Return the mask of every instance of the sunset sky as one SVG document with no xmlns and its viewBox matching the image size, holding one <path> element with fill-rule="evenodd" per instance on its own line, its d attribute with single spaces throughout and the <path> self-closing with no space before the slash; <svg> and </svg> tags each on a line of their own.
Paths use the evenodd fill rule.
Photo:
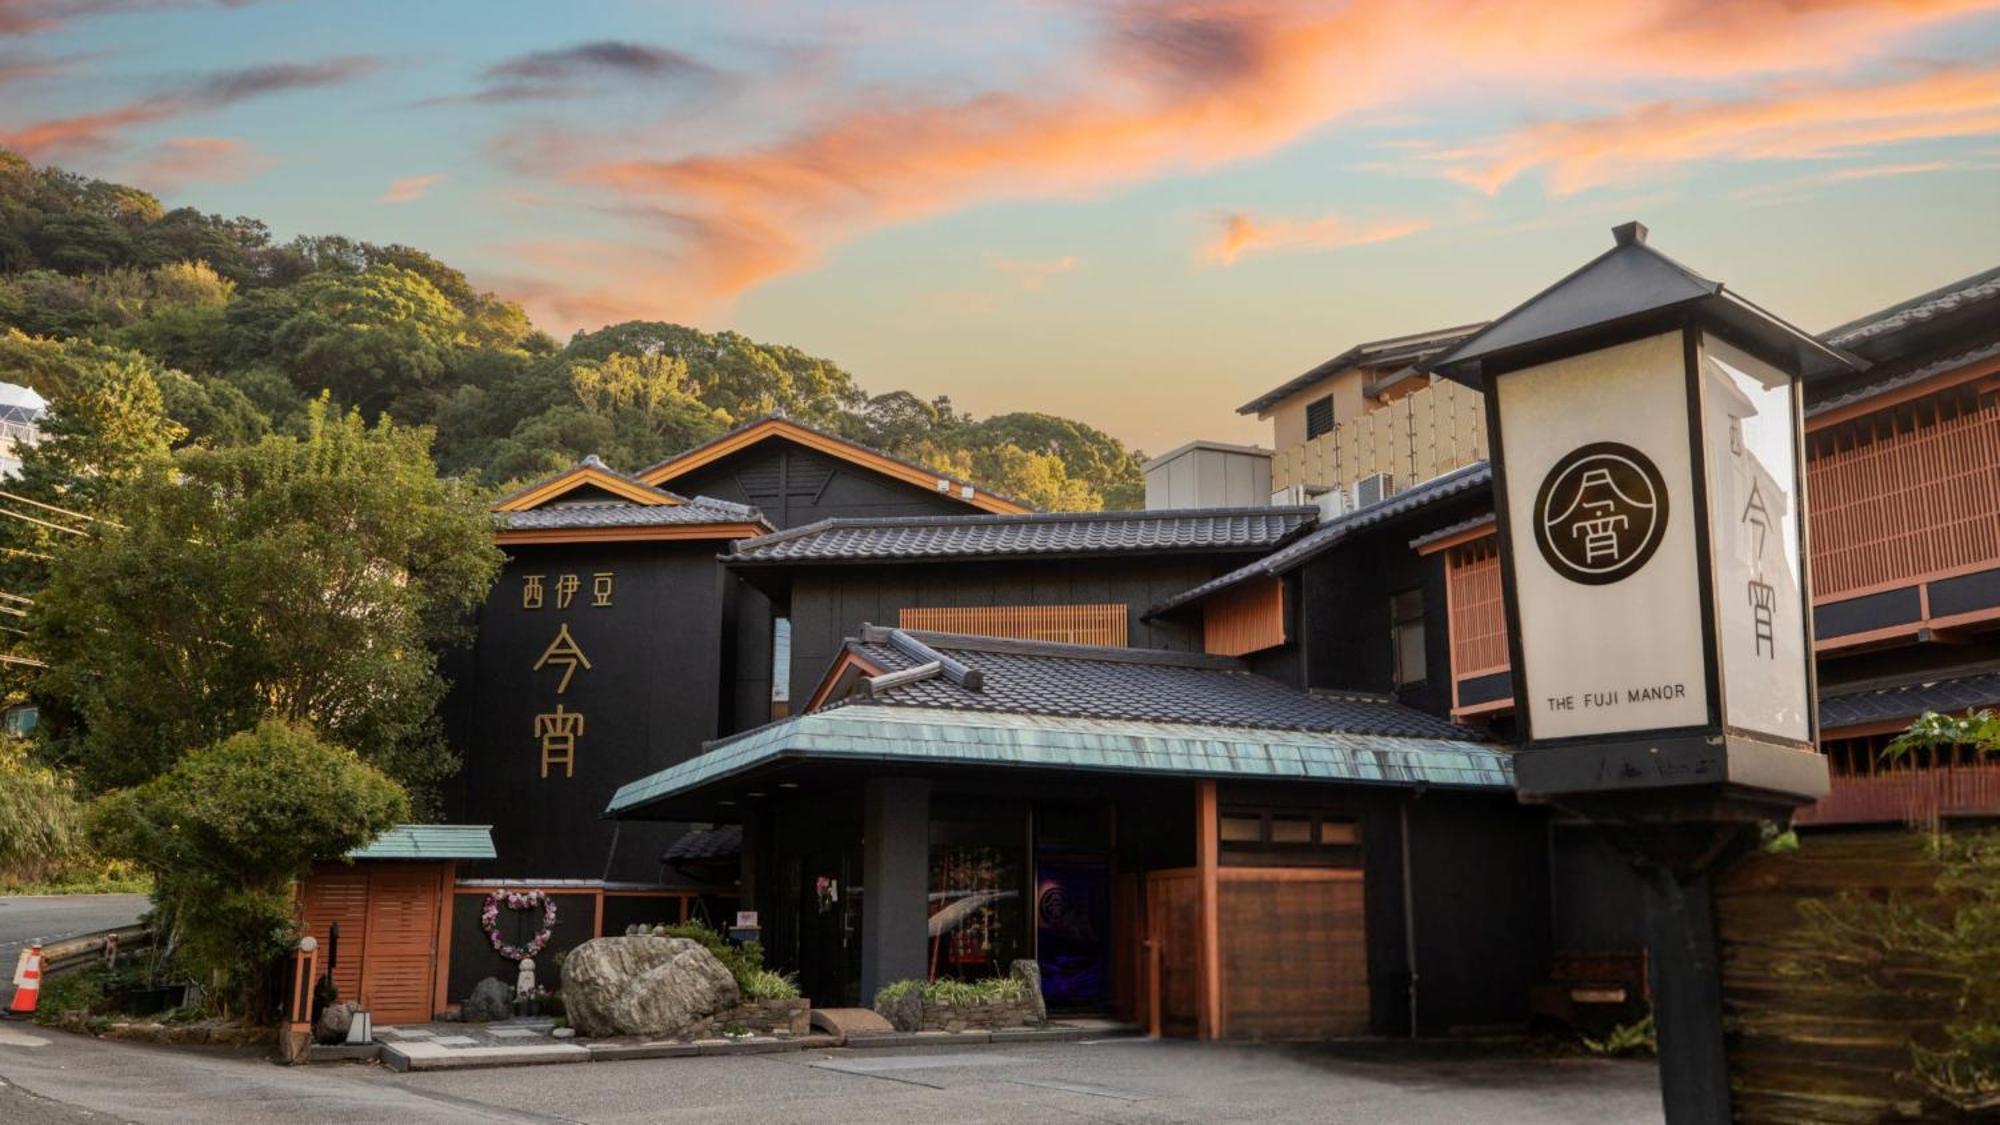
<svg viewBox="0 0 2000 1125">
<path fill-rule="evenodd" d="M 1609 244 L 1610 225 L 1642 218 L 1657 247 L 1813 330 L 2000 262 L 2000 0 L 1863 0 L 1280 3 L 1251 0 L 847 4 L 604 2 L 0 0 L 0 143 L 36 160 L 148 187 L 169 203 L 264 218 L 278 237 L 328 232 L 425 248 L 526 307 L 553 334 L 639 317 L 736 330 L 836 359 L 870 389 L 945 394 L 976 414 L 1036 409 L 1083 418 L 1153 453 L 1195 437 L 1270 442 L 1268 426 L 1235 416 L 1236 404 L 1358 341 L 1495 316 Z"/>
</svg>

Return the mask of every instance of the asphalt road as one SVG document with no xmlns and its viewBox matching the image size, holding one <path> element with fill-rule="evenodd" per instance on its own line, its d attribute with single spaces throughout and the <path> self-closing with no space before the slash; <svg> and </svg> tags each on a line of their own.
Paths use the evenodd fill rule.
<svg viewBox="0 0 2000 1125">
<path fill-rule="evenodd" d="M 399 1075 L 358 1064 L 283 1069 L 250 1052 L 149 1047 L 0 1024 L 0 1119 L 68 1125 L 84 1121 L 331 1122 L 703 1122 L 738 1120 L 763 1123 L 1132 1122 L 1374 1123 L 1396 1125 L 1478 1122 L 1482 1125 L 1657 1125 L 1661 1120 L 1654 1069 L 1646 1064 L 1391 1045 L 1344 1048 L 1237 1047 L 1129 1040 L 1074 1044 L 881 1051 L 826 1050 L 778 1055 L 674 1059 Z"/>
<path fill-rule="evenodd" d="M 19 949 L 32 942 L 48 942 L 75 935 L 132 924 L 149 906 L 145 895 L 113 894 L 101 895 L 0 896 L 0 990 L 12 995 L 9 984 Z"/>
</svg>

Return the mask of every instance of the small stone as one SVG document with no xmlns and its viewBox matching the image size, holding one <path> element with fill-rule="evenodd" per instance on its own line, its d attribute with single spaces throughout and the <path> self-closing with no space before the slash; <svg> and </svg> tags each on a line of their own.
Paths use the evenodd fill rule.
<svg viewBox="0 0 2000 1125">
<path fill-rule="evenodd" d="M 576 1033 L 575 1028 L 565 1027 L 555 1028 L 550 1034 L 553 1039 L 569 1039 L 575 1037 Z"/>
<path fill-rule="evenodd" d="M 466 1022 L 491 1022 L 509 1019 L 513 1014 L 514 988 L 496 978 L 488 977 L 478 982 L 471 995 L 461 1004 L 461 1017 Z"/>
</svg>

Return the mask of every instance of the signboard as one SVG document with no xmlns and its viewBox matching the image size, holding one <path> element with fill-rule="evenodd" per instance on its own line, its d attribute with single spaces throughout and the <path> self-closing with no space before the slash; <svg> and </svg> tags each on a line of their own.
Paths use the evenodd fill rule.
<svg viewBox="0 0 2000 1125">
<path fill-rule="evenodd" d="M 744 929 L 752 929 L 759 927 L 759 916 L 757 911 L 738 911 L 735 916 L 735 928 Z"/>
<path fill-rule="evenodd" d="M 1809 665 L 1799 520 L 1798 454 L 1792 382 L 1783 372 L 1711 336 L 1705 338 L 1699 370 L 1710 505 L 1710 528 L 1726 726 L 1804 745 L 1811 741 Z"/>
<path fill-rule="evenodd" d="M 1505 455 L 1508 547 L 1515 571 L 1523 668 L 1534 670 L 1524 683 L 1529 734 L 1534 741 L 1703 725 L 1709 713 L 1695 514 L 1694 480 L 1682 334 L 1670 332 L 1514 371 L 1493 382 Z"/>
</svg>

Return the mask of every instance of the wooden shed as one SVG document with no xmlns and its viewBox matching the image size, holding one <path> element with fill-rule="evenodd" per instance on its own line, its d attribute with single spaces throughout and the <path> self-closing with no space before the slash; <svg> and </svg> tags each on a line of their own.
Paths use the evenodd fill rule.
<svg viewBox="0 0 2000 1125">
<path fill-rule="evenodd" d="M 427 1021 L 446 1009 L 452 895 L 459 860 L 493 860 L 495 853 L 488 825 L 399 825 L 339 862 L 318 865 L 300 886 L 300 929 L 318 940 L 323 964 L 331 957 L 333 977 L 342 999 L 359 1001 L 382 1024 Z M 338 942 L 333 942 L 333 927 L 338 925 Z"/>
</svg>

